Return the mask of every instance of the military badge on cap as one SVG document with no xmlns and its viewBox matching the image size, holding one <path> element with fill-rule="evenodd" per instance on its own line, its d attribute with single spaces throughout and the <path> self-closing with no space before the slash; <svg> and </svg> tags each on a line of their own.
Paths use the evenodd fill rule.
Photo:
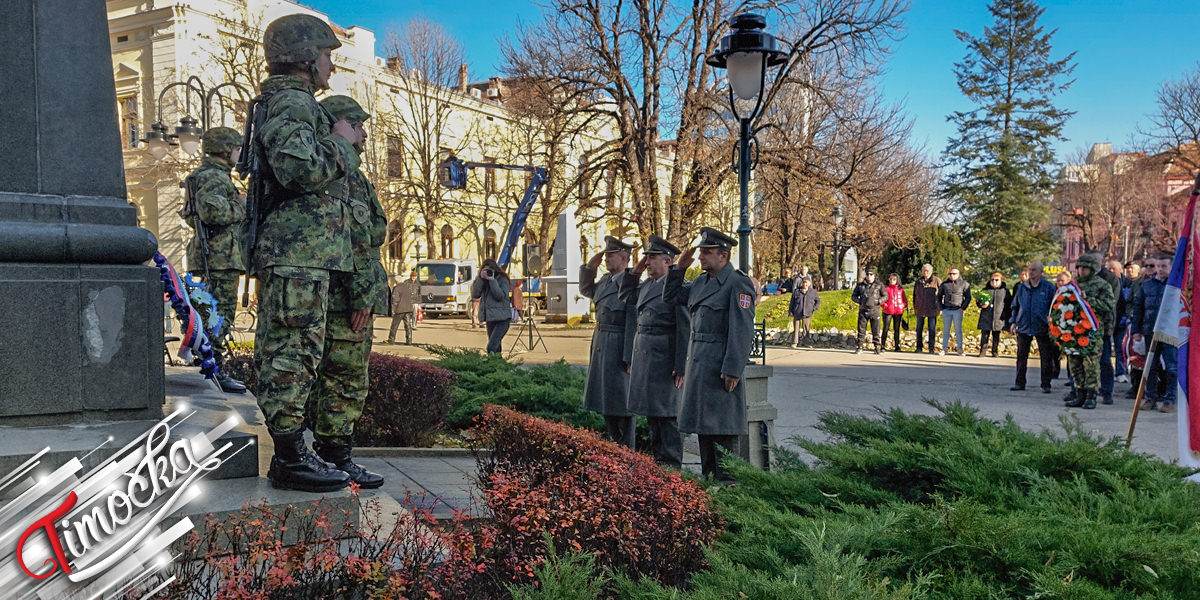
<svg viewBox="0 0 1200 600">
<path fill-rule="evenodd" d="M 675 256 L 681 254 L 681 250 L 663 238 L 656 235 L 650 235 L 648 239 L 648 244 L 643 253 L 648 255 L 655 254 L 665 254 Z"/>
<path fill-rule="evenodd" d="M 738 242 L 733 238 L 715 229 L 708 227 L 703 227 L 700 231 L 700 240 L 696 247 L 703 248 L 721 248 L 728 250 L 738 245 Z"/>
<path fill-rule="evenodd" d="M 631 252 L 635 245 L 611 236 L 605 236 L 606 247 L 603 251 L 605 254 L 619 252 Z"/>
</svg>

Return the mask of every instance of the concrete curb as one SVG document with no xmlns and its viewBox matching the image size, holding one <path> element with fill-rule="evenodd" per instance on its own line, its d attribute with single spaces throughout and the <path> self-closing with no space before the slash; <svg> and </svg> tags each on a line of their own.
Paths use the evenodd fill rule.
<svg viewBox="0 0 1200 600">
<path fill-rule="evenodd" d="M 436 458 L 434 457 L 451 458 L 474 457 L 470 448 L 432 448 L 410 447 L 354 447 L 354 454 L 361 457 L 382 458 L 416 457 Z"/>
</svg>

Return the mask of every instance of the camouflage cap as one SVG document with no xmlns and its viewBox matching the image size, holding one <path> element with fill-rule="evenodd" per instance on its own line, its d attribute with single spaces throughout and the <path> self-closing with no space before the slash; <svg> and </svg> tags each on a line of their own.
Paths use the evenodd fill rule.
<svg viewBox="0 0 1200 600">
<path fill-rule="evenodd" d="M 359 104 L 351 97 L 344 95 L 334 95 L 320 101 L 321 105 L 336 119 L 360 123 L 365 121 L 370 118 L 370 114 L 363 110 Z"/>
<path fill-rule="evenodd" d="M 1095 273 L 1100 271 L 1100 261 L 1093 254 L 1085 254 L 1079 257 L 1076 262 L 1076 267 L 1082 267 L 1091 269 Z"/>
<path fill-rule="evenodd" d="M 325 48 L 337 48 L 341 45 L 329 24 L 316 16 L 304 14 L 284 15 L 271 22 L 264 33 L 264 53 L 268 63 L 297 63 L 317 60 Z"/>
<path fill-rule="evenodd" d="M 214 127 L 209 129 L 203 134 L 202 141 L 202 151 L 206 154 L 218 154 L 232 151 L 233 148 L 241 146 L 242 142 L 242 137 L 240 133 L 234 129 L 227 127 Z"/>
</svg>

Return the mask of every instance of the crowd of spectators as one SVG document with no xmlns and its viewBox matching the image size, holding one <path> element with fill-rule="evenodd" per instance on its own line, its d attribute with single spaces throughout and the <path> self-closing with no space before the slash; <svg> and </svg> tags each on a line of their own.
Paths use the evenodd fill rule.
<svg viewBox="0 0 1200 600">
<path fill-rule="evenodd" d="M 911 290 L 911 303 L 898 273 L 890 273 L 885 285 L 871 269 L 855 286 L 850 297 L 858 306 L 856 354 L 870 347 L 877 355 L 888 349 L 888 336 L 892 337 L 891 351 L 901 352 L 901 330 L 910 328 L 909 315 L 915 317 L 915 352 L 965 355 L 963 315 L 973 302 L 978 309 L 979 355 L 997 357 L 1002 333 L 1008 331 L 1016 337 L 1016 376 L 1011 391 L 1026 390 L 1029 357 L 1036 342 L 1039 363 L 1038 384 L 1043 393 L 1052 393 L 1052 381 L 1061 378 L 1064 354 L 1062 341 L 1051 334 L 1051 310 L 1064 285 L 1073 283 L 1097 321 L 1097 348 L 1079 350 L 1075 344 L 1066 355 L 1068 364 L 1066 406 L 1088 408 L 1112 403 L 1116 384 L 1130 384 L 1125 397 L 1135 398 L 1143 376 L 1146 380 L 1142 409 L 1172 412 L 1176 403 L 1177 353 L 1174 347 L 1162 344 L 1151 365 L 1146 365 L 1149 344 L 1166 287 L 1171 259 L 1160 256 L 1124 263 L 1114 260 L 1103 263 L 1101 254 L 1093 252 L 1078 259 L 1074 273 L 1059 271 L 1057 281 L 1049 281 L 1042 263 L 1034 261 L 1020 271 L 1016 282 L 1009 288 L 1002 273 L 994 272 L 974 293 L 957 268 L 947 269 L 945 281 L 934 274 L 933 266 L 925 263 Z M 785 271 L 784 276 L 763 291 L 791 295 L 788 312 L 793 322 L 792 348 L 811 345 L 813 316 L 820 306 L 819 283 L 805 268 Z M 936 343 L 939 315 L 942 323 L 941 348 Z"/>
</svg>

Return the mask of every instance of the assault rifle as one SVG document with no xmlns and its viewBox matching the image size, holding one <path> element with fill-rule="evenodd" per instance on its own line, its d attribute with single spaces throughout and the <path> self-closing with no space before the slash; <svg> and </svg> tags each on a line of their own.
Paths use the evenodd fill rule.
<svg viewBox="0 0 1200 600">
<path fill-rule="evenodd" d="M 253 140 L 264 124 L 267 110 L 267 103 L 271 94 L 265 93 L 259 95 L 249 104 L 240 156 L 235 168 L 241 178 L 250 177 L 247 188 L 247 218 L 245 235 L 247 259 L 246 277 L 247 283 L 241 299 L 243 305 L 249 305 L 249 281 L 251 274 L 251 266 L 263 202 L 265 183 L 262 172 L 263 160 Z"/>
<path fill-rule="evenodd" d="M 211 281 L 207 256 L 209 252 L 208 239 L 206 227 L 200 217 L 196 201 L 196 183 L 194 175 L 190 175 L 178 184 L 185 190 L 185 204 L 182 213 L 184 218 L 191 219 L 203 264 L 204 280 L 209 286 Z"/>
</svg>

